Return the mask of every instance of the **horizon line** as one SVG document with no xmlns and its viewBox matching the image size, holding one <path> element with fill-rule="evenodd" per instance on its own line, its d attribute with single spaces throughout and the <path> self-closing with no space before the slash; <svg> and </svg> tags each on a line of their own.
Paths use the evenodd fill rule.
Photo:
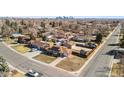
<svg viewBox="0 0 124 93">
<path fill-rule="evenodd" d="M 63 17 L 72 18 L 78 18 L 76 19 L 81 18 L 107 18 L 105 19 L 113 18 L 111 19 L 115 18 L 113 19 L 119 19 L 124 18 L 124 16 L 0 16 L 0 18 L 55 18 L 60 17 L 65 18 Z"/>
</svg>

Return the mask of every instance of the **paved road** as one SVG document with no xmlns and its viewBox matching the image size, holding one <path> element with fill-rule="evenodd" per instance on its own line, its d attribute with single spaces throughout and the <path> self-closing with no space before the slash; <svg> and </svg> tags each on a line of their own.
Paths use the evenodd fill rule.
<svg viewBox="0 0 124 93">
<path fill-rule="evenodd" d="M 110 67 L 111 61 L 112 63 L 113 56 L 107 54 L 108 52 L 112 50 L 117 48 L 117 46 L 113 46 L 110 44 L 117 44 L 118 38 L 117 34 L 118 35 L 119 34 L 121 26 L 119 23 L 116 30 L 115 28 L 115 30 L 112 34 L 101 48 L 90 61 L 86 67 L 84 68 L 79 76 L 90 77 L 107 77 L 109 73 L 110 70 L 107 68 Z"/>
<path fill-rule="evenodd" d="M 108 44 L 116 44 L 116 42 L 118 38 L 118 36 L 117 36 L 119 32 L 119 30 L 121 27 L 119 24 L 118 27 L 103 46 L 102 47 L 90 61 L 89 63 L 83 70 L 79 76 L 83 76 L 88 77 L 88 76 L 95 77 L 108 76 L 109 70 L 105 69 L 105 67 L 109 67 L 110 64 L 112 60 L 113 56 L 107 55 L 106 53 L 118 47 L 116 46 L 111 46 Z M 26 72 L 30 69 L 33 69 L 39 72 L 44 74 L 44 76 L 58 76 L 56 77 L 61 76 L 62 78 L 62 76 L 66 77 L 64 76 L 74 76 L 70 74 L 59 70 L 57 70 L 54 68 L 50 66 L 34 62 L 33 60 L 28 59 L 28 58 L 16 53 L 17 52 L 15 52 L 11 50 L 2 43 L 0 41 L 0 56 L 4 56 L 9 63 L 15 67 L 21 70 L 22 71 Z"/>
<path fill-rule="evenodd" d="M 53 77 L 57 76 L 55 77 L 62 76 L 60 77 L 65 76 L 63 77 L 68 76 L 72 76 L 71 74 L 58 70 L 57 70 L 54 68 L 47 65 L 41 64 L 29 59 L 28 58 L 23 56 L 19 54 L 18 54 L 10 49 L 2 43 L 0 41 L 0 56 L 3 56 L 7 61 L 8 62 L 13 66 L 24 72 L 26 72 L 30 69 L 32 69 L 39 72 L 44 74 L 44 76 L 48 76 L 50 77 L 55 76 Z"/>
</svg>

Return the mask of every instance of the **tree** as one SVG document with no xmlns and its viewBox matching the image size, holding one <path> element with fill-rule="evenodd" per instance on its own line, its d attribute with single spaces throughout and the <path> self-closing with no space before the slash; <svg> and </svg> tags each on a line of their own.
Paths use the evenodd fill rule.
<svg viewBox="0 0 124 93">
<path fill-rule="evenodd" d="M 22 34 L 23 33 L 22 28 L 19 28 L 19 33 Z"/>
<path fill-rule="evenodd" d="M 9 36 L 12 34 L 12 31 L 10 27 L 6 25 L 2 25 L 1 29 L 2 33 L 0 34 L 4 37 Z"/>
<path fill-rule="evenodd" d="M 62 21 L 59 21 L 59 26 L 62 26 Z"/>
<path fill-rule="evenodd" d="M 120 46 L 120 47 L 124 48 L 124 33 L 122 33 L 122 38 L 120 40 L 120 44 L 119 42 Z"/>
<path fill-rule="evenodd" d="M 42 40 L 45 41 L 47 40 L 47 37 L 46 36 L 42 36 Z"/>
<path fill-rule="evenodd" d="M 24 19 L 23 18 L 20 22 L 21 25 L 24 25 L 25 23 Z"/>
<path fill-rule="evenodd" d="M 5 25 L 2 25 L 1 28 L 1 33 L 2 35 L 5 29 Z"/>
<path fill-rule="evenodd" d="M 41 22 L 40 26 L 44 28 L 45 28 L 45 23 L 43 22 Z"/>
<path fill-rule="evenodd" d="M 101 33 L 97 33 L 96 37 L 96 41 L 97 43 L 101 43 L 102 39 L 102 34 Z"/>
<path fill-rule="evenodd" d="M 16 32 L 18 28 L 18 26 L 16 22 L 11 22 L 10 27 L 14 29 Z"/>
<path fill-rule="evenodd" d="M 124 48 L 124 34 L 123 37 L 120 41 L 120 47 Z"/>
<path fill-rule="evenodd" d="M 10 20 L 6 19 L 5 22 L 6 25 L 9 26 L 10 26 Z"/>
<path fill-rule="evenodd" d="M 3 76 L 7 76 L 9 71 L 9 68 L 7 64 L 5 59 L 1 56 L 0 57 L 0 75 Z"/>
<path fill-rule="evenodd" d="M 54 22 L 52 22 L 52 27 L 55 27 L 56 23 Z"/>
</svg>

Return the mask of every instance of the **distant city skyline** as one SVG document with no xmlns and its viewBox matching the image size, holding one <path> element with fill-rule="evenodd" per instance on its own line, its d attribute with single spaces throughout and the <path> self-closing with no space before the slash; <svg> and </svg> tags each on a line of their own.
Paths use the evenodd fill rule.
<svg viewBox="0 0 124 93">
<path fill-rule="evenodd" d="M 1 17 L 9 17 L 22 18 L 50 18 L 63 17 L 67 17 L 80 18 L 110 18 L 119 19 L 124 18 L 124 16 L 0 16 Z"/>
</svg>

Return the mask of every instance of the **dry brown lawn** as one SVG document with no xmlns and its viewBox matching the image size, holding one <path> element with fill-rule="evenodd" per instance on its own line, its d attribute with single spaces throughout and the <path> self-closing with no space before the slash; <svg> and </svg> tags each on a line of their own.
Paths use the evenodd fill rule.
<svg viewBox="0 0 124 93">
<path fill-rule="evenodd" d="M 23 45 L 15 45 L 17 46 L 12 46 L 12 48 L 21 53 L 25 53 L 31 50 L 30 48 L 26 47 Z"/>
<path fill-rule="evenodd" d="M 6 37 L 4 38 L 3 38 L 5 42 L 5 43 L 10 44 L 14 43 L 14 40 L 8 37 L 9 38 Z"/>
<path fill-rule="evenodd" d="M 56 60 L 56 57 L 46 55 L 42 54 L 41 54 L 39 55 L 38 55 L 34 57 L 33 58 L 37 60 L 42 62 L 49 63 L 54 62 L 52 61 Z"/>
<path fill-rule="evenodd" d="M 16 70 L 11 71 L 12 73 L 12 75 L 10 76 L 15 77 L 24 77 L 24 74 L 21 73 Z"/>
<path fill-rule="evenodd" d="M 124 65 L 122 64 L 120 64 L 114 63 L 112 69 L 111 76 L 115 77 L 119 77 L 124 76 Z"/>
<path fill-rule="evenodd" d="M 86 60 L 87 59 L 76 56 L 73 55 L 72 58 L 67 58 L 56 65 L 58 67 L 68 71 L 76 71 L 80 69 L 84 64 Z"/>
</svg>

